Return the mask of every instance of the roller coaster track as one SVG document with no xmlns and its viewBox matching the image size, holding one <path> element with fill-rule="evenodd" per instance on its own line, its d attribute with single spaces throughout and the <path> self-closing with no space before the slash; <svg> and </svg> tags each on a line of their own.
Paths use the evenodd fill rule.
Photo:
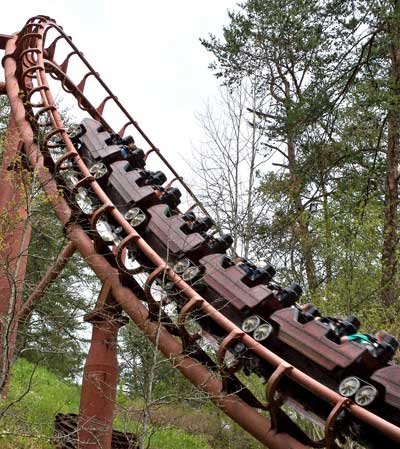
<svg viewBox="0 0 400 449">
<path fill-rule="evenodd" d="M 20 150 L 24 152 L 29 162 L 30 169 L 35 171 L 70 242 L 63 255 L 42 281 L 45 286 L 62 270 L 65 260 L 76 248 L 104 285 L 108 286 L 113 297 L 130 318 L 184 376 L 208 395 L 210 399 L 230 417 L 267 447 L 274 449 L 301 449 L 309 447 L 335 448 L 335 421 L 343 409 L 400 444 L 400 428 L 341 396 L 291 365 L 245 333 L 190 287 L 130 225 L 93 177 L 85 163 L 80 157 L 65 128 L 50 87 L 50 77 L 59 82 L 64 90 L 76 99 L 78 107 L 100 122 L 109 133 L 116 129 L 121 137 L 130 126 L 149 146 L 147 155 L 154 152 L 170 170 L 196 203 L 206 212 L 174 167 L 148 137 L 74 44 L 71 39 L 55 21 L 45 16 L 38 16 L 29 20 L 20 32 L 11 36 L 0 36 L 0 44 L 5 50 L 3 61 L 5 73 L 5 86 L 0 84 L 0 92 L 6 90 L 20 138 Z M 57 173 L 67 159 L 71 159 L 80 170 L 82 179 L 78 186 L 90 186 L 101 205 L 92 217 L 93 229 L 100 214 L 106 210 L 128 235 L 115 250 L 116 258 L 120 257 L 129 241 L 155 265 L 154 271 L 150 273 L 143 289 L 130 289 L 121 281 L 124 273 L 98 252 L 92 235 L 76 221 L 71 205 L 59 192 Z M 201 362 L 202 357 L 194 357 L 189 348 L 193 348 L 193 342 L 185 327 L 186 318 L 193 310 L 200 310 L 216 323 L 227 335 L 220 346 L 216 359 L 221 362 L 228 346 L 234 340 L 241 341 L 261 358 L 267 361 L 275 370 L 266 384 L 266 402 L 262 405 L 242 386 L 247 395 L 230 391 L 224 379 L 225 371 L 222 363 L 213 367 Z M 280 405 L 275 400 L 275 392 L 283 377 L 289 378 L 297 385 L 307 389 L 331 404 L 332 408 L 325 424 L 325 435 L 321 441 L 312 441 L 298 434 L 294 425 L 282 426 Z M 151 287 L 161 272 L 185 294 L 186 303 L 180 312 L 176 327 L 160 325 L 154 317 L 152 307 L 157 308 L 157 301 L 153 298 Z M 65 145 L 65 155 L 56 163 L 56 173 L 52 173 L 45 166 L 54 137 L 61 138 Z M 96 84 L 96 90 L 104 92 L 104 99 L 95 106 L 84 93 L 88 78 Z M 124 120 L 112 127 L 104 118 L 104 112 L 111 104 L 119 110 Z M 82 73 L 78 83 L 72 80 L 78 76 L 68 69 L 72 59 L 78 60 Z M 45 127 L 47 135 L 39 138 L 40 133 Z M 34 295 L 38 296 L 43 286 L 39 286 Z M 143 299 L 147 301 L 148 307 L 144 305 Z"/>
</svg>

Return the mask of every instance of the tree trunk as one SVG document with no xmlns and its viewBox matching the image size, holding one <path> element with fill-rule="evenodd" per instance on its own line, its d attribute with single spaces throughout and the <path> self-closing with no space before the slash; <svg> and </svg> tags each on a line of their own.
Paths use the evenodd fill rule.
<svg viewBox="0 0 400 449">
<path fill-rule="evenodd" d="M 297 236 L 300 246 L 301 253 L 303 258 L 306 272 L 308 287 L 311 293 L 318 287 L 318 282 L 316 274 L 316 270 L 313 258 L 313 250 L 312 252 L 313 242 L 312 237 L 308 227 L 308 213 L 305 209 L 301 200 L 301 196 L 300 192 L 301 188 L 301 183 L 297 172 L 295 152 L 295 147 L 293 141 L 289 137 L 287 146 L 288 148 L 288 158 L 289 172 L 291 184 L 291 199 L 296 210 L 297 214 L 295 225 L 294 234 Z"/>
<path fill-rule="evenodd" d="M 391 75 L 390 79 L 391 91 L 390 104 L 388 114 L 388 140 L 386 162 L 385 203 L 384 207 L 383 226 L 382 264 L 381 283 L 381 295 L 383 302 L 387 305 L 393 303 L 396 298 L 396 285 L 397 231 L 398 216 L 397 212 L 398 198 L 398 180 L 399 172 L 398 168 L 399 160 L 400 134 L 400 47 L 399 39 L 400 37 L 400 26 L 397 17 L 393 17 L 393 21 L 389 26 L 389 33 L 391 37 L 390 60 L 391 58 Z M 399 6 L 396 3 L 395 9 L 398 13 Z"/>
<path fill-rule="evenodd" d="M 325 246 L 324 251 L 325 255 L 324 257 L 325 261 L 326 281 L 328 284 L 332 279 L 332 224 L 329 207 L 327 190 L 326 189 L 326 182 L 325 177 L 322 173 L 321 178 L 321 182 L 323 198 L 323 215 L 324 219 L 325 241 Z"/>
</svg>

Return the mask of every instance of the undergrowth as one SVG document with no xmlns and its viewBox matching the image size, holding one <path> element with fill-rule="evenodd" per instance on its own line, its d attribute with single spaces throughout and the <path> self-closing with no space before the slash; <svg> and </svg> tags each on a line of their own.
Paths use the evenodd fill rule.
<svg viewBox="0 0 400 449">
<path fill-rule="evenodd" d="M 8 397 L 7 401 L 0 401 L 0 449 L 50 449 L 55 447 L 51 443 L 54 427 L 54 418 L 57 413 L 79 413 L 80 386 L 60 379 L 45 368 L 34 365 L 24 359 L 20 359 L 14 364 Z M 153 433 L 150 440 L 150 449 L 212 449 L 204 435 L 199 436 L 177 427 L 163 427 L 158 425 L 153 427 Z M 138 429 L 138 422 L 123 423 L 120 416 L 115 423 L 115 428 L 120 430 L 127 429 Z M 170 413 L 167 409 L 165 413 Z"/>
</svg>

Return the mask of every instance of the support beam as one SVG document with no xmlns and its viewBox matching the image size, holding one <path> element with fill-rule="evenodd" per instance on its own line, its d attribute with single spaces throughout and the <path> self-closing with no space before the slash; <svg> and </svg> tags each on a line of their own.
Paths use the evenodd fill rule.
<svg viewBox="0 0 400 449">
<path fill-rule="evenodd" d="M 28 212 L 30 200 L 29 193 L 29 177 L 20 162 L 22 145 L 19 136 L 19 131 L 13 116 L 11 113 L 9 120 L 6 138 L 6 142 L 0 174 L 0 299 L 0 393 L 3 398 L 7 395 L 9 373 L 14 356 L 14 351 L 18 328 L 18 318 L 24 283 L 31 229 L 28 219 Z"/>
<path fill-rule="evenodd" d="M 84 320 L 93 324 L 91 344 L 84 370 L 82 385 L 78 430 L 79 442 L 78 449 L 111 449 L 113 419 L 116 401 L 116 394 L 118 379 L 117 339 L 119 328 L 127 322 L 122 317 L 120 311 L 111 294 L 110 286 L 106 283 L 101 290 L 95 311 L 86 316 Z"/>
</svg>

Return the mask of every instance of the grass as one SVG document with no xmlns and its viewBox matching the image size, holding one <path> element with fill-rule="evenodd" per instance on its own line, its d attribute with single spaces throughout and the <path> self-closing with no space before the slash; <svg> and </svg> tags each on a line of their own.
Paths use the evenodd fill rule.
<svg viewBox="0 0 400 449">
<path fill-rule="evenodd" d="M 19 359 L 14 366 L 11 379 L 9 394 L 7 401 L 0 401 L 0 449 L 49 449 L 54 447 L 50 444 L 50 439 L 53 433 L 54 418 L 57 413 L 79 413 L 80 386 L 63 381 L 43 367 L 36 366 L 23 359 Z M 204 436 L 199 436 L 179 428 L 164 428 L 157 425 L 157 429 L 150 438 L 150 449 L 212 449 Z M 126 427 L 139 429 L 139 423 L 132 422 Z M 183 412 L 189 419 L 194 417 L 189 410 Z M 173 412 L 165 409 L 165 414 Z M 122 427 L 120 422 L 115 427 Z M 196 421 L 200 417 L 196 416 Z"/>
<path fill-rule="evenodd" d="M 154 434 L 151 438 L 150 443 L 151 449 L 212 449 L 204 438 L 189 434 L 180 429 L 161 429 Z"/>
<path fill-rule="evenodd" d="M 77 413 L 79 406 L 80 387 L 76 385 L 62 381 L 46 369 L 32 364 L 23 359 L 19 359 L 13 367 L 8 400 L 0 402 L 0 448 L 30 449 L 35 448 L 50 448 L 48 441 L 53 432 L 54 416 L 59 412 L 63 413 L 72 412 Z"/>
</svg>

